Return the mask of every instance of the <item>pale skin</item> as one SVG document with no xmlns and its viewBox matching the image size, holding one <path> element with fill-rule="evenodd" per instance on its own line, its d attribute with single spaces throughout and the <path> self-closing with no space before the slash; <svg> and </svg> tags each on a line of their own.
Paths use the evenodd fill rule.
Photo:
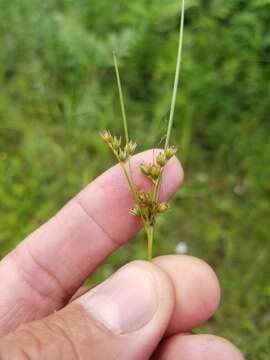
<svg viewBox="0 0 270 360">
<path fill-rule="evenodd" d="M 240 351 L 228 341 L 212 335 L 193 335 L 192 330 L 207 321 L 217 310 L 220 299 L 220 290 L 217 278 L 213 270 L 201 260 L 187 256 L 163 256 L 155 259 L 151 262 L 137 261 L 128 264 L 113 275 L 106 283 L 88 291 L 83 295 L 70 302 L 71 297 L 76 293 L 84 281 L 109 254 L 128 241 L 141 227 L 140 221 L 127 211 L 132 207 L 132 198 L 119 166 L 115 166 L 94 181 L 72 200 L 54 217 L 29 236 L 11 253 L 0 262 L 0 356 L 1 360 L 12 359 L 71 359 L 97 359 L 142 360 L 150 359 L 167 360 L 244 360 Z M 169 162 L 165 171 L 160 194 L 162 200 L 168 200 L 182 183 L 183 171 L 177 159 L 173 158 Z M 152 161 L 152 150 L 134 156 L 132 163 L 136 182 L 139 187 L 147 188 L 149 182 L 136 170 L 142 161 Z"/>
</svg>

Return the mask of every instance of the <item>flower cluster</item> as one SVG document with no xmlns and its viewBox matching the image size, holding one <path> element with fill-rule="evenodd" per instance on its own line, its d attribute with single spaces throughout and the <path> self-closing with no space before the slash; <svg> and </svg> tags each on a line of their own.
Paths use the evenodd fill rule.
<svg viewBox="0 0 270 360">
<path fill-rule="evenodd" d="M 117 137 L 112 135 L 108 130 L 106 130 L 100 133 L 101 137 L 110 148 L 120 163 L 125 163 L 135 152 L 137 145 L 134 141 L 130 141 L 123 147 L 121 147 L 121 137 Z"/>
<path fill-rule="evenodd" d="M 169 207 L 170 206 L 166 203 L 159 203 L 152 199 L 151 194 L 152 193 L 140 192 L 138 200 L 138 204 L 130 211 L 133 215 L 141 218 L 151 226 L 154 226 L 156 217 L 157 215 L 166 212 Z"/>
<path fill-rule="evenodd" d="M 152 183 L 151 191 L 147 192 L 146 191 L 137 189 L 131 172 L 131 167 L 127 168 L 125 163 L 130 160 L 130 158 L 135 152 L 137 144 L 132 141 L 128 141 L 123 147 L 122 144 L 121 137 L 114 136 L 107 130 L 101 133 L 102 138 L 112 151 L 115 156 L 122 167 L 125 175 L 132 188 L 135 204 L 135 205 L 131 211 L 132 214 L 142 219 L 143 223 L 147 226 L 153 227 L 154 226 L 157 215 L 165 212 L 170 207 L 166 202 L 159 203 L 158 198 L 159 188 L 162 174 L 165 167 L 169 160 L 176 154 L 177 150 L 176 148 L 172 146 L 158 153 L 152 164 L 147 164 L 143 163 L 140 165 L 140 169 L 143 175 L 150 179 Z"/>
<path fill-rule="evenodd" d="M 140 168 L 142 173 L 146 176 L 150 178 L 154 184 L 159 180 L 163 170 L 168 161 L 176 154 L 177 150 L 176 148 L 172 146 L 163 151 L 159 153 L 155 160 L 155 164 L 144 164 L 146 163 L 141 164 Z"/>
</svg>

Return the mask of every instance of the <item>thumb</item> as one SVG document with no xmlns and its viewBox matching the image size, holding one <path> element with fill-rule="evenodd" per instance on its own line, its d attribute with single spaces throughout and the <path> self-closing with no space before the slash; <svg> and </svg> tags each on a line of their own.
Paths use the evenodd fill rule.
<svg viewBox="0 0 270 360">
<path fill-rule="evenodd" d="M 172 314 L 174 303 L 174 292 L 170 281 L 166 274 L 154 264 L 139 261 L 128 264 L 103 283 L 90 291 L 60 311 L 42 320 L 23 325 L 15 331 L 0 340 L 0 359 L 7 359 L 90 359 L 95 360 L 120 359 L 139 360 L 148 359 L 159 343 L 166 329 Z"/>
</svg>

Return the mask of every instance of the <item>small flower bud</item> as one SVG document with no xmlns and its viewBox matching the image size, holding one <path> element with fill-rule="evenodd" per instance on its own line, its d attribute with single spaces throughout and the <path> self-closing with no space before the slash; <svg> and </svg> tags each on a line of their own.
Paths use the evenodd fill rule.
<svg viewBox="0 0 270 360">
<path fill-rule="evenodd" d="M 121 144 L 121 137 L 117 138 L 115 135 L 112 140 L 112 147 L 114 150 L 118 150 L 120 148 Z"/>
<path fill-rule="evenodd" d="M 110 144 L 111 143 L 113 138 L 110 132 L 111 131 L 105 130 L 101 132 L 100 131 L 100 135 L 103 140 L 108 144 Z"/>
<path fill-rule="evenodd" d="M 167 211 L 169 207 L 170 206 L 166 203 L 162 203 L 158 204 L 157 208 L 157 212 L 159 213 L 163 213 Z"/>
<path fill-rule="evenodd" d="M 148 176 L 150 175 L 150 169 L 152 167 L 143 163 L 140 165 L 141 172 L 145 175 Z"/>
<path fill-rule="evenodd" d="M 161 166 L 162 167 L 164 167 L 166 164 L 167 160 L 166 156 L 164 152 L 161 153 L 160 152 L 156 159 L 157 164 Z"/>
<path fill-rule="evenodd" d="M 128 157 L 128 155 L 126 151 L 121 149 L 119 149 L 118 153 L 118 157 L 120 162 L 126 162 L 126 161 Z"/>
<path fill-rule="evenodd" d="M 142 215 L 142 213 L 140 207 L 136 206 L 134 208 L 130 210 L 131 214 L 137 217 L 141 217 Z"/>
<path fill-rule="evenodd" d="M 129 142 L 126 146 L 126 150 L 129 155 L 133 155 L 136 149 L 137 145 L 135 142 L 131 141 L 129 141 Z"/>
<path fill-rule="evenodd" d="M 171 159 L 177 152 L 177 151 L 176 147 L 172 146 L 168 147 L 165 151 L 165 155 L 167 160 Z"/>
<path fill-rule="evenodd" d="M 161 170 L 160 166 L 154 165 L 152 165 L 150 169 L 150 176 L 153 180 L 157 180 L 161 173 Z"/>
<path fill-rule="evenodd" d="M 138 199 L 142 204 L 147 205 L 151 204 L 152 202 L 151 198 L 151 194 L 150 193 L 142 192 L 144 191 L 138 193 Z"/>
</svg>

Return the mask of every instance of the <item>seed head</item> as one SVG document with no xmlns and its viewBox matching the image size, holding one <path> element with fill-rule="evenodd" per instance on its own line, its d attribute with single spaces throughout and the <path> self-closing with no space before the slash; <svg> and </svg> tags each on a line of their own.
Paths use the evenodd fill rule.
<svg viewBox="0 0 270 360">
<path fill-rule="evenodd" d="M 159 213 L 163 213 L 167 211 L 169 207 L 168 203 L 161 203 L 159 204 L 158 204 L 157 208 L 157 212 Z"/>
<path fill-rule="evenodd" d="M 119 137 L 114 136 L 112 139 L 111 143 L 112 147 L 114 150 L 118 150 L 120 148 L 121 144 L 121 137 L 117 138 Z"/>
<path fill-rule="evenodd" d="M 142 214 L 141 210 L 139 206 L 136 206 L 130 210 L 131 214 L 137 217 L 141 217 L 142 215 Z"/>
<path fill-rule="evenodd" d="M 137 145 L 135 142 L 131 141 L 130 140 L 128 144 L 126 144 L 125 148 L 127 152 L 130 156 L 133 155 L 136 149 Z"/>
<path fill-rule="evenodd" d="M 149 176 L 150 174 L 151 165 L 148 165 L 144 163 L 143 162 L 140 166 L 141 171 L 144 175 Z"/>
<path fill-rule="evenodd" d="M 156 159 L 157 164 L 161 166 L 162 167 L 164 167 L 166 165 L 167 161 L 167 160 L 166 156 L 164 152 L 160 152 L 162 153 L 159 153 Z"/>
<path fill-rule="evenodd" d="M 112 135 L 111 135 L 110 131 L 106 130 L 105 130 L 101 132 L 100 131 L 100 135 L 103 140 L 108 144 L 112 144 L 111 143 L 113 139 Z"/>
<path fill-rule="evenodd" d="M 126 151 L 126 150 L 119 149 L 118 153 L 118 157 L 120 162 L 126 162 L 127 158 L 128 160 L 128 155 Z"/>
<path fill-rule="evenodd" d="M 146 205 L 150 205 L 152 204 L 151 195 L 152 194 L 142 191 L 138 193 L 138 199 L 141 204 Z"/>
<path fill-rule="evenodd" d="M 152 180 L 157 180 L 161 173 L 161 167 L 158 165 L 152 165 L 150 169 L 150 176 Z"/>
<path fill-rule="evenodd" d="M 165 155 L 167 160 L 171 159 L 177 152 L 177 148 L 173 146 L 168 147 L 165 151 Z"/>
</svg>

